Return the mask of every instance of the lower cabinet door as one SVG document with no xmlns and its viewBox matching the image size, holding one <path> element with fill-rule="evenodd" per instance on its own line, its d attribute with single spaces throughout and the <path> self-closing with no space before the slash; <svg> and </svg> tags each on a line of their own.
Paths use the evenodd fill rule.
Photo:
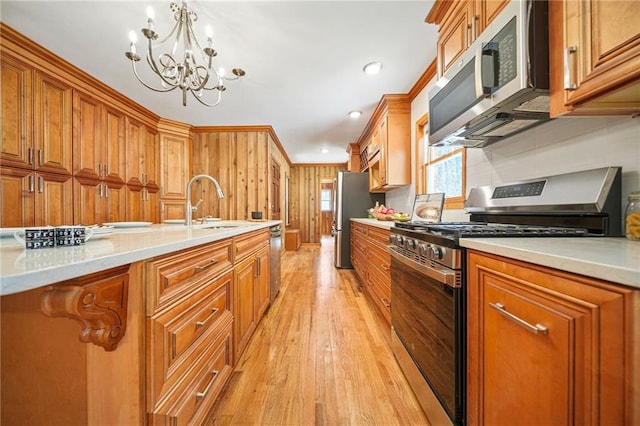
<svg viewBox="0 0 640 426">
<path fill-rule="evenodd" d="M 634 294 L 631 289 L 605 282 L 544 267 L 470 250 L 468 257 L 467 303 L 467 425 L 529 424 L 536 425 L 633 424 L 636 413 L 632 400 L 634 391 L 627 378 L 634 377 L 633 330 Z"/>
<path fill-rule="evenodd" d="M 235 344 L 235 356 L 239 357 L 248 343 L 256 327 L 256 321 L 254 304 L 255 296 L 255 288 L 254 284 L 257 273 L 256 259 L 252 256 L 242 261 L 235 269 L 234 286 L 234 310 Z"/>
<path fill-rule="evenodd" d="M 233 371 L 233 350 L 232 325 L 230 321 L 227 326 L 214 338 L 210 340 L 203 354 L 194 363 L 194 367 L 186 374 L 184 378 L 148 418 L 150 425 L 180 426 L 185 425 L 202 425 Z"/>
</svg>

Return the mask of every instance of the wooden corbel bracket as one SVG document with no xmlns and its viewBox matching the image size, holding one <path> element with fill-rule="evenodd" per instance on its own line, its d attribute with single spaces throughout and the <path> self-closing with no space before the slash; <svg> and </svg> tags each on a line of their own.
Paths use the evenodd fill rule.
<svg viewBox="0 0 640 426">
<path fill-rule="evenodd" d="M 53 317 L 65 317 L 79 321 L 82 326 L 79 338 L 83 343 L 92 343 L 102 347 L 107 351 L 113 351 L 125 334 L 126 326 L 129 277 L 128 272 L 129 265 L 72 280 L 53 286 L 42 295 L 41 308 L 46 315 Z"/>
</svg>

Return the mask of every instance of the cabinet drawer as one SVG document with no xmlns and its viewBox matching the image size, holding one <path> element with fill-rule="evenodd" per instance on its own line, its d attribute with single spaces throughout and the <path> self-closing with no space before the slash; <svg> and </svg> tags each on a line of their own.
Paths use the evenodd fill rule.
<svg viewBox="0 0 640 426">
<path fill-rule="evenodd" d="M 240 261 L 245 258 L 251 253 L 255 251 L 263 245 L 268 244 L 269 238 L 269 233 L 268 229 L 265 229 L 238 236 L 233 238 L 234 252 L 234 264 L 236 264 Z"/>
<path fill-rule="evenodd" d="M 376 304 L 387 321 L 390 325 L 391 319 L 391 298 L 390 289 L 381 282 L 375 274 L 373 274 L 369 270 L 368 277 L 368 284 L 367 289 L 375 304 Z"/>
<path fill-rule="evenodd" d="M 185 375 L 183 380 L 177 385 L 169 397 L 164 400 L 150 416 L 150 424 L 171 426 L 192 424 L 197 425 L 203 424 L 210 410 L 232 373 L 233 357 L 232 324 L 230 323 L 218 333 L 212 336 L 206 344 L 206 350 L 194 363 L 194 367 Z"/>
<path fill-rule="evenodd" d="M 172 387 L 192 366 L 193 362 L 205 349 L 204 341 L 212 334 L 217 334 L 219 330 L 232 322 L 231 304 L 232 300 L 232 287 L 233 273 L 230 271 L 215 281 L 147 319 L 147 333 L 149 345 L 148 354 L 148 391 L 151 401 L 159 401 L 165 395 L 170 392 Z"/>
<path fill-rule="evenodd" d="M 387 247 L 390 243 L 390 232 L 389 230 L 373 227 L 369 227 L 368 232 L 369 241 L 381 247 Z"/>
<path fill-rule="evenodd" d="M 195 289 L 232 267 L 231 239 L 200 246 L 155 259 L 147 263 L 146 269 L 147 277 L 154 283 L 147 289 L 150 293 L 147 304 L 147 313 L 150 315 L 160 310 L 166 305 L 191 292 Z"/>
</svg>

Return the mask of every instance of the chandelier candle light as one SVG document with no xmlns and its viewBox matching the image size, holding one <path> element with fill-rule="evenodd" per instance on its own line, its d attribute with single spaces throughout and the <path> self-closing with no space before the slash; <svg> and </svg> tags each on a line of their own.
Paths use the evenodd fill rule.
<svg viewBox="0 0 640 426">
<path fill-rule="evenodd" d="M 151 6 L 147 8 L 148 25 L 140 31 L 148 41 L 147 62 L 151 69 L 159 78 L 162 87 L 153 87 L 142 80 L 136 68 L 136 63 L 142 58 L 137 54 L 135 45 L 137 38 L 135 31 L 129 32 L 130 44 L 130 50 L 124 54 L 132 63 L 133 71 L 136 77 L 145 87 L 158 92 L 168 92 L 178 88 L 183 92 L 183 106 L 187 105 L 187 93 L 191 92 L 198 101 L 206 106 L 213 107 L 219 104 L 222 98 L 222 92 L 226 90 L 223 82 L 236 80 L 245 75 L 245 71 L 237 67 L 232 70 L 233 76 L 225 76 L 223 68 L 217 69 L 213 66 L 212 62 L 217 53 L 212 46 L 213 31 L 210 26 L 206 27 L 207 44 L 206 48 L 201 47 L 194 33 L 193 24 L 198 20 L 197 13 L 188 10 L 187 1 L 183 0 L 180 4 L 173 2 L 169 5 L 176 23 L 167 37 L 154 44 L 159 37 L 154 28 L 154 12 Z M 154 57 L 154 49 L 171 40 L 171 51 Z M 213 101 L 207 101 L 206 95 L 211 92 L 215 93 Z M 182 47 L 182 60 L 177 57 L 179 47 Z"/>
</svg>

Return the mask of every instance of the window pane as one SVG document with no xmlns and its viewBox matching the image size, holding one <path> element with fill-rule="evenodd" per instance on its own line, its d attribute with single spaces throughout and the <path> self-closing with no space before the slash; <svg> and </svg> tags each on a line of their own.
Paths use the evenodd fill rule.
<svg viewBox="0 0 640 426">
<path fill-rule="evenodd" d="M 431 147 L 429 153 L 430 151 L 430 157 L 432 161 L 437 159 L 456 150 L 460 149 L 460 147 L 458 146 L 443 146 L 441 147 Z"/>
<path fill-rule="evenodd" d="M 462 154 L 461 152 L 443 160 L 434 162 L 429 165 L 427 169 L 427 193 L 440 192 L 444 192 L 446 198 L 458 197 L 462 196 Z"/>
</svg>

